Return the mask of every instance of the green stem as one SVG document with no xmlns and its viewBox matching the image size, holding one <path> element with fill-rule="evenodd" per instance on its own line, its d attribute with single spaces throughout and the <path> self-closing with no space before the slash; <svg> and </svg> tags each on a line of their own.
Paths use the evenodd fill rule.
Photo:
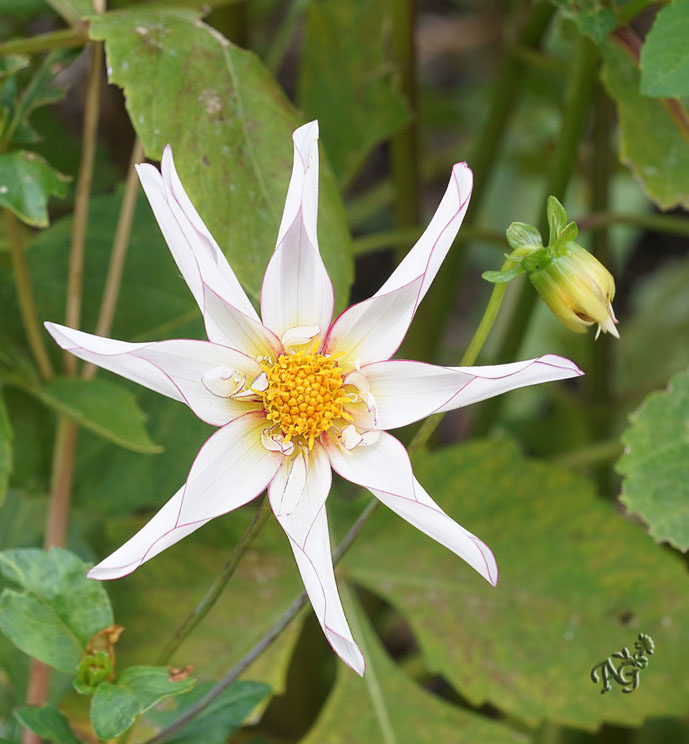
<svg viewBox="0 0 689 744">
<path fill-rule="evenodd" d="M 220 597 L 230 579 L 234 574 L 241 560 L 266 522 L 271 511 L 268 499 L 264 496 L 250 525 L 237 543 L 219 575 L 215 579 L 205 595 L 190 614 L 183 621 L 163 649 L 158 659 L 158 663 L 162 665 L 167 664 L 173 654 L 208 613 Z"/>
<path fill-rule="evenodd" d="M 627 225 L 655 232 L 689 237 L 689 219 L 681 216 L 649 214 L 624 214 L 605 212 L 596 212 L 579 218 L 577 222 L 580 232 L 597 229 L 605 226 L 618 224 Z"/>
<path fill-rule="evenodd" d="M 31 353 L 40 375 L 43 381 L 49 380 L 54 373 L 45 345 L 41 327 L 39 322 L 29 275 L 29 271 L 23 247 L 21 229 L 18 219 L 8 208 L 4 211 L 10 247 L 10 252 L 20 311 L 24 328 Z"/>
<path fill-rule="evenodd" d="M 606 464 L 619 458 L 623 452 L 623 446 L 617 438 L 614 438 L 593 443 L 558 456 L 551 460 L 552 464 L 565 469 L 579 469 Z"/>
<path fill-rule="evenodd" d="M 515 55 L 510 47 L 507 51 L 497 76 L 487 116 L 468 161 L 474 173 L 474 184 L 471 200 L 462 231 L 475 223 L 483 204 L 504 136 L 521 95 L 525 78 L 525 63 L 522 56 Z M 442 337 L 447 320 L 454 304 L 453 299 L 462 273 L 467 250 L 466 246 L 460 251 L 456 246 L 449 253 L 427 296 L 417 312 L 416 327 L 423 329 L 423 334 L 416 336 L 414 358 L 431 359 Z M 549 2 L 543 1 L 535 4 L 526 23 L 517 36 L 516 43 L 521 48 L 538 48 L 555 11 L 554 6 Z"/>
<path fill-rule="evenodd" d="M 638 15 L 651 5 L 657 4 L 657 0 L 630 0 L 623 8 L 618 11 L 618 23 L 623 26 L 627 25 Z"/>
<path fill-rule="evenodd" d="M 612 430 L 611 404 L 612 392 L 610 373 L 612 367 L 613 343 L 617 341 L 605 334 L 597 340 L 589 333 L 588 343 L 591 355 L 591 367 L 584 381 L 588 388 L 591 402 L 590 415 L 591 440 L 596 441 L 609 438 Z M 614 114 L 613 105 L 603 90 L 598 84 L 595 97 L 596 103 L 593 131 L 593 146 L 591 150 L 590 175 L 591 183 L 591 207 L 594 212 L 604 212 L 608 209 L 610 182 L 614 166 L 610 139 Z M 592 232 L 592 251 L 604 266 L 614 275 L 607 227 L 602 226 Z M 596 472 L 600 493 L 612 494 L 612 474 L 609 468 L 603 467 Z"/>
<path fill-rule="evenodd" d="M 493 326 L 506 291 L 507 283 L 495 283 L 486 308 L 480 322 L 460 362 L 460 366 L 470 366 L 474 364 Z M 410 454 L 422 448 L 427 443 L 442 419 L 444 413 L 437 413 L 426 418 L 417 431 L 408 448 Z M 501 272 L 507 270 L 513 266 L 513 262 L 507 259 L 501 268 Z"/>
<path fill-rule="evenodd" d="M 265 57 L 265 64 L 274 75 L 279 71 L 301 18 L 306 11 L 311 1 L 312 0 L 292 0 L 278 29 L 274 35 L 270 46 Z"/>
<path fill-rule="evenodd" d="M 88 35 L 78 29 L 70 28 L 51 32 L 27 38 L 13 39 L 0 44 L 0 56 L 19 54 L 35 54 L 65 48 L 81 47 L 88 42 Z"/>
<path fill-rule="evenodd" d="M 392 58 L 398 72 L 400 89 L 406 99 L 411 111 L 411 118 L 408 124 L 393 136 L 390 145 L 391 171 L 395 188 L 394 205 L 394 222 L 397 229 L 418 227 L 420 220 L 420 205 L 419 198 L 420 180 L 418 128 L 417 112 L 418 108 L 415 62 L 414 30 L 415 26 L 415 0 L 392 0 Z M 397 261 L 402 259 L 406 251 L 397 254 Z"/>
<path fill-rule="evenodd" d="M 579 38 L 570 80 L 566 94 L 562 125 L 547 177 L 541 217 L 537 223 L 543 236 L 547 234 L 548 228 L 545 205 L 548 196 L 553 195 L 563 202 L 566 190 L 575 169 L 579 144 L 589 114 L 590 104 L 597 73 L 597 53 L 592 41 L 582 35 Z M 525 336 L 537 297 L 530 284 L 522 280 L 515 308 L 497 351 L 494 363 L 499 363 L 516 358 Z M 485 434 L 491 427 L 498 415 L 502 405 L 502 399 L 496 396 L 483 404 L 475 429 L 477 435 Z"/>
<path fill-rule="evenodd" d="M 67 289 L 65 324 L 73 328 L 79 328 L 81 319 L 81 311 L 84 257 L 91 186 L 93 175 L 98 124 L 103 57 L 103 42 L 93 42 L 91 49 L 91 60 L 85 104 L 81 159 L 75 195 L 75 203 Z M 65 352 L 65 369 L 68 374 L 75 374 L 77 367 L 76 357 Z"/>
<path fill-rule="evenodd" d="M 95 334 L 101 336 L 108 336 L 111 330 L 116 308 L 130 239 L 132 226 L 135 213 L 138 188 L 138 180 L 135 165 L 144 159 L 144 150 L 141 142 L 137 137 L 132 151 L 117 225 L 107 274 Z M 95 375 L 98 368 L 94 365 L 89 363 L 84 366 L 82 373 L 83 379 L 92 379 Z"/>
</svg>

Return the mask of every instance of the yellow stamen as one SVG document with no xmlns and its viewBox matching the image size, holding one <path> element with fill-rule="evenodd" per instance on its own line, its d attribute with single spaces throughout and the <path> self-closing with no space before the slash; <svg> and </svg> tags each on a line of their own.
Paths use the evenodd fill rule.
<svg viewBox="0 0 689 744">
<path fill-rule="evenodd" d="M 327 357 L 320 353 L 315 353 L 315 347 L 312 353 L 283 354 L 274 363 L 266 362 L 260 364 L 268 377 L 268 386 L 261 394 L 267 418 L 282 431 L 286 444 L 296 438 L 312 449 L 315 440 L 332 426 L 335 420 L 342 418 L 352 419 L 341 407 L 350 400 L 343 390 L 343 371 L 333 356 Z"/>
</svg>

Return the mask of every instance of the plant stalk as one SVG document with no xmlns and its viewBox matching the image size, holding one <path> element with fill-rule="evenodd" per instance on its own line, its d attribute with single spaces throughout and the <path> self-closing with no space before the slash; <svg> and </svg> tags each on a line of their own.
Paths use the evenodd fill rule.
<svg viewBox="0 0 689 744">
<path fill-rule="evenodd" d="M 93 175 L 98 124 L 101 82 L 103 69 L 103 42 L 93 42 L 91 48 L 91 59 L 85 104 L 81 159 L 76 189 L 73 228 L 67 286 L 65 325 L 76 329 L 80 328 L 81 318 L 83 274 L 84 257 L 91 187 Z M 77 369 L 77 358 L 65 351 L 64 363 L 65 371 L 73 376 Z"/>
<path fill-rule="evenodd" d="M 8 209 L 4 209 L 4 213 L 9 240 L 11 257 L 20 311 L 25 332 L 31 353 L 39 372 L 40 377 L 44 381 L 51 379 L 54 373 L 45 345 L 41 326 L 39 322 L 26 257 L 24 251 L 20 224 L 16 216 Z"/>
<path fill-rule="evenodd" d="M 0 44 L 0 56 L 26 54 L 37 54 L 64 48 L 71 48 L 85 45 L 88 41 L 88 36 L 81 30 L 74 28 L 70 28 L 50 32 L 32 37 L 13 39 Z"/>
<path fill-rule="evenodd" d="M 111 330 L 117 305 L 136 207 L 136 203 L 138 191 L 138 179 L 135 166 L 144 159 L 144 153 L 141 141 L 137 137 L 132 151 L 117 225 L 100 309 L 95 334 L 101 336 L 108 336 Z M 91 379 L 96 375 L 97 367 L 90 363 L 84 366 L 82 373 L 83 379 Z"/>
</svg>

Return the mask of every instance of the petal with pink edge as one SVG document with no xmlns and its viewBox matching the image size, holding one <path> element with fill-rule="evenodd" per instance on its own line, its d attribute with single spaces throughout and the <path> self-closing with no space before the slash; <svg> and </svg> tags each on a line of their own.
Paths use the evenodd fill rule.
<svg viewBox="0 0 689 744">
<path fill-rule="evenodd" d="M 330 324 L 333 307 L 333 288 L 318 249 L 316 227 L 317 223 L 319 166 L 318 147 L 318 123 L 313 121 L 297 129 L 293 134 L 294 148 L 293 169 L 275 251 L 265 272 L 261 296 L 261 309 L 263 322 L 280 337 L 291 328 L 316 325 L 320 330 L 322 339 Z"/>
<path fill-rule="evenodd" d="M 151 164 L 142 164 L 137 167 L 138 175 L 172 255 L 203 313 L 203 283 L 209 284 L 228 302 L 245 314 L 254 319 L 259 318 L 223 254 L 202 221 L 183 188 L 175 169 L 171 150 L 168 145 L 163 152 L 162 174 Z"/>
<path fill-rule="evenodd" d="M 463 220 L 468 205 L 473 183 L 472 173 L 465 163 L 454 165 L 449 184 L 434 216 L 422 236 L 396 269 L 374 296 L 348 309 L 336 320 L 327 337 L 325 345 L 326 354 L 342 353 L 349 362 L 357 359 L 363 364 L 390 358 L 400 346 L 412 321 L 418 305 L 428 290 L 454 240 Z M 382 321 L 377 325 L 379 316 Z"/>
<path fill-rule="evenodd" d="M 265 421 L 263 414 L 248 413 L 219 429 L 202 447 L 193 465 L 186 485 L 130 540 L 89 572 L 89 577 L 96 579 L 114 579 L 130 573 L 143 563 L 216 517 L 233 510 L 249 502 L 264 490 L 280 466 L 282 456 L 255 445 Z"/>
<path fill-rule="evenodd" d="M 203 381 L 203 377 L 219 367 L 234 370 L 250 384 L 261 371 L 260 365 L 252 358 L 233 349 L 201 340 L 173 340 L 149 343 L 131 343 L 100 337 L 53 323 L 46 323 L 46 328 L 61 347 L 78 357 L 124 377 L 155 391 L 186 403 L 200 419 L 214 426 L 221 426 L 251 410 L 257 410 L 260 405 L 252 401 L 216 396 Z"/>
<path fill-rule="evenodd" d="M 316 615 L 329 642 L 337 654 L 359 675 L 363 675 L 365 668 L 364 657 L 353 639 L 343 611 L 336 584 L 332 562 L 325 503 L 331 484 L 331 471 L 328 458 L 321 446 L 317 443 L 305 458 L 305 478 L 301 477 L 302 471 L 301 466 L 294 466 L 288 457 L 269 486 L 269 495 L 271 506 L 289 539 L 305 587 Z M 287 514 L 284 508 L 286 501 L 294 506 Z"/>
<path fill-rule="evenodd" d="M 481 541 L 448 516 L 428 495 L 414 477 L 408 455 L 402 444 L 389 434 L 383 432 L 378 442 L 369 446 L 360 446 L 349 451 L 330 440 L 327 451 L 333 469 L 343 477 L 370 490 L 379 500 L 414 526 L 459 556 L 494 586 L 497 582 L 497 565 L 490 549 Z"/>
<path fill-rule="evenodd" d="M 204 444 L 198 453 L 188 476 L 178 521 L 180 525 L 214 517 L 238 507 L 254 498 L 265 489 L 277 472 L 284 458 L 281 453 L 266 449 L 261 442 L 261 433 L 266 425 L 265 411 L 248 413 L 232 421 L 215 432 Z"/>
<path fill-rule="evenodd" d="M 501 365 L 468 367 L 446 367 L 405 360 L 391 360 L 364 365 L 358 374 L 365 376 L 375 403 L 375 415 L 361 406 L 357 409 L 355 423 L 360 427 L 372 429 L 391 429 L 403 426 L 438 412 L 451 410 L 495 396 L 514 389 L 540 383 L 579 376 L 584 373 L 571 361 L 555 355 L 545 355 L 536 359 Z"/>
</svg>

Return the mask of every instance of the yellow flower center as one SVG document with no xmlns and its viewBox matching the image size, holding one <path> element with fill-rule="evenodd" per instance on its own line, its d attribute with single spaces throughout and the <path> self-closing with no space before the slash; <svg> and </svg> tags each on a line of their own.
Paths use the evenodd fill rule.
<svg viewBox="0 0 689 744">
<path fill-rule="evenodd" d="M 320 353 L 282 354 L 275 363 L 265 363 L 261 365 L 267 375 L 268 385 L 261 395 L 268 420 L 281 429 L 286 443 L 298 437 L 311 449 L 316 438 L 329 429 L 335 420 L 341 418 L 352 419 L 342 408 L 349 399 L 344 393 L 342 371 L 334 357 L 327 357 Z"/>
</svg>

